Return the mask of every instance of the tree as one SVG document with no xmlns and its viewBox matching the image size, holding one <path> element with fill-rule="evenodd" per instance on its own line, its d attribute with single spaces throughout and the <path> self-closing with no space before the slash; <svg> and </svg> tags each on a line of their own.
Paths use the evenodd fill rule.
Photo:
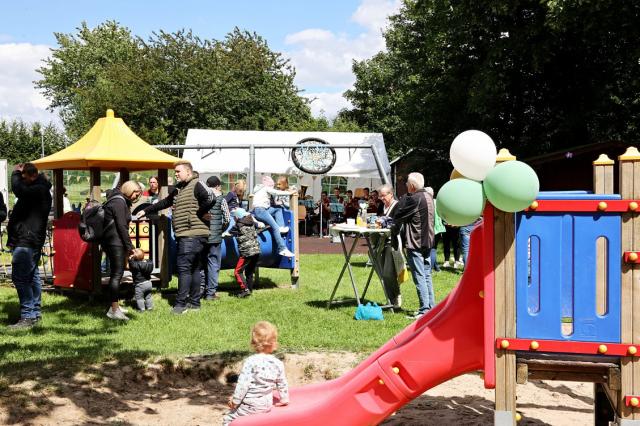
<svg viewBox="0 0 640 426">
<path fill-rule="evenodd" d="M 129 30 L 112 21 L 108 21 L 91 30 L 84 21 L 79 28 L 77 35 L 57 33 L 55 35 L 59 48 L 52 50 L 52 56 L 45 60 L 45 65 L 37 70 L 44 78 L 35 82 L 37 86 L 50 101 L 49 110 L 59 110 L 62 121 L 71 137 L 76 139 L 83 135 L 94 123 L 97 118 L 104 115 L 112 98 L 110 81 L 107 77 L 117 67 L 123 68 L 135 59 L 138 47 Z M 101 105 L 100 115 L 96 115 L 97 105 Z"/>
<path fill-rule="evenodd" d="M 66 137 L 61 131 L 51 124 L 45 127 L 38 123 L 27 124 L 18 120 L 10 121 L 0 120 L 0 152 L 2 152 L 2 158 L 7 159 L 9 164 L 14 164 L 31 161 L 40 158 L 42 154 L 42 147 L 44 144 L 44 155 L 46 156 L 58 151 L 65 146 Z"/>
<path fill-rule="evenodd" d="M 385 37 L 387 49 L 370 59 L 354 63 L 355 86 L 344 94 L 355 107 L 345 114 L 366 128 L 384 132 L 390 151 L 404 151 L 412 147 L 427 150 L 429 158 L 439 161 L 448 160 L 448 148 L 455 135 L 467 129 L 481 129 L 491 136 L 499 147 L 507 147 L 521 158 L 541 153 L 594 142 L 619 139 L 635 139 L 640 111 L 640 46 L 636 42 L 640 36 L 640 4 L 631 0 L 588 2 L 580 0 L 495 0 L 486 3 L 468 0 L 405 0 L 399 13 L 391 18 Z M 440 172 L 442 179 L 450 166 L 446 164 Z"/>
<path fill-rule="evenodd" d="M 83 22 L 76 35 L 55 34 L 59 45 L 39 70 L 43 78 L 35 83 L 51 101 L 51 108 L 60 108 L 63 121 L 70 134 L 77 138 L 89 129 L 96 119 L 103 116 L 107 108 L 112 108 L 142 137 L 152 143 L 179 143 L 183 141 L 189 128 L 214 128 L 256 130 L 270 130 L 285 129 L 304 125 L 312 119 L 306 99 L 302 97 L 294 83 L 295 71 L 288 61 L 268 47 L 266 41 L 256 34 L 235 29 L 222 40 L 203 40 L 186 30 L 170 34 L 162 31 L 155 33 L 147 40 L 133 37 L 128 29 L 119 26 L 116 22 L 109 21 L 91 30 Z"/>
</svg>

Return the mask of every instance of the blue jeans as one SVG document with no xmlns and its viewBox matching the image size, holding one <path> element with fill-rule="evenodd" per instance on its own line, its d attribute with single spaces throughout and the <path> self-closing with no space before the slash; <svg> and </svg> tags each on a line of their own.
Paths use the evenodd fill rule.
<svg viewBox="0 0 640 426">
<path fill-rule="evenodd" d="M 433 270 L 437 272 L 441 270 L 440 269 L 437 263 L 437 252 L 436 248 L 432 248 L 430 251 L 430 260 L 432 267 Z"/>
<path fill-rule="evenodd" d="M 424 253 L 420 250 L 407 249 L 407 261 L 411 271 L 414 282 L 416 286 L 420 306 L 418 311 L 419 315 L 425 313 L 435 306 L 435 301 L 431 275 L 431 265 L 430 254 L 427 249 Z"/>
<path fill-rule="evenodd" d="M 277 224 L 281 227 L 285 226 L 284 217 L 284 211 L 288 209 L 284 207 L 286 206 L 279 205 L 275 205 L 277 206 L 271 206 L 268 210 L 268 211 L 275 219 Z"/>
<path fill-rule="evenodd" d="M 18 294 L 20 305 L 20 317 L 25 318 L 34 319 L 41 316 L 41 288 L 42 284 L 39 273 L 38 266 L 41 255 L 41 250 L 27 247 L 14 247 L 12 257 L 12 281 L 16 288 Z"/>
<path fill-rule="evenodd" d="M 460 228 L 460 236 L 462 253 L 463 257 L 463 261 L 466 269 L 468 255 L 470 244 L 470 235 L 473 230 L 481 223 L 482 219 L 479 219 L 471 224 L 464 226 Z"/>
<path fill-rule="evenodd" d="M 286 248 L 285 243 L 280 234 L 279 227 L 284 225 L 284 221 L 282 215 L 282 210 L 271 207 L 268 209 L 257 207 L 254 210 L 254 214 L 257 220 L 263 222 L 269 226 L 271 234 L 275 244 L 277 245 L 277 250 L 280 251 Z M 279 217 L 281 225 L 279 225 L 277 221 Z M 272 214 L 272 209 L 275 216 L 275 220 Z"/>
<path fill-rule="evenodd" d="M 210 297 L 216 294 L 218 286 L 218 278 L 221 265 L 221 243 L 208 243 L 207 265 L 205 278 L 206 280 L 202 297 Z"/>
<path fill-rule="evenodd" d="M 178 237 L 177 261 L 178 283 L 178 292 L 175 303 L 175 307 L 184 307 L 187 303 L 195 307 L 200 307 L 201 279 L 201 272 L 206 260 L 206 255 L 207 237 Z"/>
<path fill-rule="evenodd" d="M 229 223 L 227 227 L 224 231 L 225 232 L 230 232 L 230 231 L 233 227 L 235 224 L 235 219 L 233 215 L 234 214 L 231 214 Z"/>
</svg>

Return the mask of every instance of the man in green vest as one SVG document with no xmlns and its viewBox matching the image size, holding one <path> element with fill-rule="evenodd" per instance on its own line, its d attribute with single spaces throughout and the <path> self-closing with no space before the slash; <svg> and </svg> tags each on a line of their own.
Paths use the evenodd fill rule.
<svg viewBox="0 0 640 426">
<path fill-rule="evenodd" d="M 174 164 L 175 177 L 177 182 L 172 192 L 165 198 L 139 212 L 138 218 L 173 206 L 173 227 L 177 242 L 178 293 L 172 313 L 177 314 L 182 314 L 189 310 L 200 310 L 201 273 L 202 267 L 206 264 L 207 242 L 210 232 L 209 223 L 205 218 L 214 200 L 209 190 L 195 177 L 191 163 L 182 159 Z"/>
</svg>

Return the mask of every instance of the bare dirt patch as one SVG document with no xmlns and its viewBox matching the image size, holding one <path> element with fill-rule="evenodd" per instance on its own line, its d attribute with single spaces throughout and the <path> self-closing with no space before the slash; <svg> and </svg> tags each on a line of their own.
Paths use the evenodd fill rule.
<svg viewBox="0 0 640 426">
<path fill-rule="evenodd" d="M 110 362 L 85 368 L 78 372 L 52 372 L 19 380 L 0 378 L 0 424 L 15 425 L 147 425 L 161 426 L 219 424 L 226 409 L 226 400 L 233 391 L 242 360 L 240 353 L 173 359 L 161 359 L 134 365 L 121 365 L 117 362 Z M 468 374 L 454 379 L 428 391 L 385 421 L 385 425 L 484 425 L 493 423 L 493 392 L 483 388 L 482 381 L 477 374 Z M 523 416 L 522 425 L 584 425 L 592 422 L 592 384 L 556 382 L 536 382 L 518 387 L 518 407 Z M 359 360 L 357 354 L 347 353 L 313 353 L 285 354 L 284 358 L 289 382 L 292 387 L 336 378 L 356 365 Z"/>
</svg>

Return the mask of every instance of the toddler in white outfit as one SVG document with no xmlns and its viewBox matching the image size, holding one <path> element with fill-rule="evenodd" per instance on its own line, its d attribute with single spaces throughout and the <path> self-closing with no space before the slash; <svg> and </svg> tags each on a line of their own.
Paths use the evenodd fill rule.
<svg viewBox="0 0 640 426">
<path fill-rule="evenodd" d="M 277 328 L 272 324 L 266 321 L 261 321 L 253 326 L 251 344 L 257 353 L 247 358 L 244 363 L 234 393 L 229 399 L 228 404 L 231 410 L 223 417 L 223 426 L 227 426 L 237 417 L 251 414 L 269 412 L 273 405 L 273 390 L 277 389 L 281 398 L 276 406 L 283 406 L 289 404 L 288 386 L 283 363 L 271 354 L 277 349 Z"/>
</svg>

